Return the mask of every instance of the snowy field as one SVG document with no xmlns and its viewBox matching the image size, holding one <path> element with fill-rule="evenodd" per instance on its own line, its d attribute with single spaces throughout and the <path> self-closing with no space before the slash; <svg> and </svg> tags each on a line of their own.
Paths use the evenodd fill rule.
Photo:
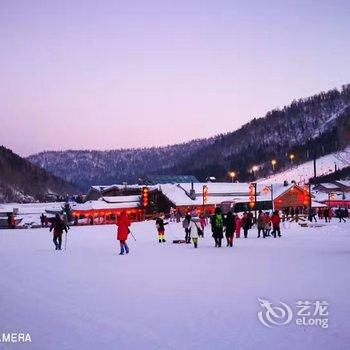
<svg viewBox="0 0 350 350">
<path fill-rule="evenodd" d="M 69 231 L 67 251 L 55 251 L 48 229 L 0 230 L 0 333 L 15 332 L 30 333 L 32 342 L 23 344 L 0 343 L 0 349 L 33 349 L 38 350 L 67 349 L 298 349 L 348 349 L 350 342 L 350 282 L 349 277 L 350 255 L 350 224 L 331 224 L 318 228 L 304 228 L 294 225 L 282 228 L 283 238 L 256 239 L 256 229 L 250 230 L 249 239 L 236 239 L 234 248 L 214 248 L 209 230 L 196 251 L 191 245 L 169 243 L 175 237 L 183 237 L 181 225 L 173 224 L 167 231 L 168 243 L 158 244 L 153 222 L 135 224 L 131 227 L 137 242 L 129 238 L 130 254 L 119 257 L 114 226 L 74 227 Z M 294 322 L 269 328 L 261 324 L 257 315 L 262 309 L 258 297 L 276 303 L 283 301 L 295 311 L 295 304 L 297 300 L 325 301 L 329 303 L 329 328 L 325 329 L 318 326 L 299 326 Z"/>
</svg>

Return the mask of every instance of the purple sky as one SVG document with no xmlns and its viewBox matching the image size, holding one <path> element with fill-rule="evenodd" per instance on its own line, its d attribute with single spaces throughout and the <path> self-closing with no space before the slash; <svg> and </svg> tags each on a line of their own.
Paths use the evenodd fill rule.
<svg viewBox="0 0 350 350">
<path fill-rule="evenodd" d="M 148 1 L 59 1 L 1 0 L 0 5 L 0 143 L 23 155 L 45 150 L 74 149 L 103 149 L 170 144 L 234 130 L 254 117 L 261 117 L 270 109 L 283 106 L 298 98 L 350 83 L 350 0 L 314 1 L 262 1 L 206 0 Z"/>
</svg>

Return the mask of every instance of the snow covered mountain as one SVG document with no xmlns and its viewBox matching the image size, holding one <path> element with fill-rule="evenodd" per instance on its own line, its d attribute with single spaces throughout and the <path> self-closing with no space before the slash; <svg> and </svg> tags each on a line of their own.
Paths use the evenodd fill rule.
<svg viewBox="0 0 350 350">
<path fill-rule="evenodd" d="M 32 202 L 36 200 L 44 200 L 45 194 L 52 193 L 63 195 L 77 193 L 77 189 L 74 185 L 70 184 L 65 181 L 50 174 L 45 170 L 33 164 L 14 153 L 10 150 L 0 145 L 0 203 L 13 201 L 20 202 Z"/>
<path fill-rule="evenodd" d="M 267 183 L 281 183 L 285 181 L 285 180 L 289 182 L 294 181 L 299 184 L 303 184 L 308 182 L 308 180 L 314 176 L 314 164 L 313 160 L 295 166 L 291 166 L 287 169 L 276 174 L 274 174 L 265 178 L 261 178 L 258 182 Z M 328 155 L 318 158 L 316 162 L 316 177 L 326 176 L 340 170 L 350 167 L 350 146 L 341 151 L 332 153 Z"/>
<path fill-rule="evenodd" d="M 294 153 L 294 165 L 300 164 L 312 159 L 315 153 L 317 157 L 332 153 L 344 148 L 350 143 L 350 85 L 344 85 L 341 90 L 335 89 L 306 98 L 294 101 L 288 106 L 268 112 L 265 117 L 253 120 L 235 131 L 209 138 L 166 147 L 160 147 L 103 151 L 88 150 L 50 151 L 33 155 L 28 158 L 31 162 L 85 189 L 91 185 L 127 182 L 135 182 L 145 174 L 194 174 L 202 181 L 208 176 L 215 176 L 220 180 L 225 180 L 229 170 L 235 170 L 240 181 L 250 180 L 257 177 L 266 177 L 272 172 L 271 159 L 277 160 L 275 170 L 279 172 L 289 167 L 288 155 Z M 253 165 L 258 166 L 258 170 L 251 174 Z"/>
</svg>

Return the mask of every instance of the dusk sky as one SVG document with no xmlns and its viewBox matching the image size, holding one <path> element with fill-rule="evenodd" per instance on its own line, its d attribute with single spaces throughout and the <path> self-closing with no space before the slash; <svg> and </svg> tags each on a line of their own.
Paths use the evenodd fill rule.
<svg viewBox="0 0 350 350">
<path fill-rule="evenodd" d="M 285 1 L 219 1 L 164 0 L 152 1 L 32 1 L 0 0 L 0 143 L 24 156 L 44 150 L 79 149 L 109 149 L 125 147 L 156 146 L 176 143 L 234 130 L 254 117 L 262 117 L 268 110 L 288 104 L 293 100 L 350 83 L 350 0 L 308 1 L 289 0 Z"/>
</svg>

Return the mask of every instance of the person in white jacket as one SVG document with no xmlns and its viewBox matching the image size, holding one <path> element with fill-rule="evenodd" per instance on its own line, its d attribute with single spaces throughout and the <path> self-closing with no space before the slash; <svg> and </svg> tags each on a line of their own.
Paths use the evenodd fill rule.
<svg viewBox="0 0 350 350">
<path fill-rule="evenodd" d="M 191 234 L 192 241 L 194 245 L 194 248 L 197 248 L 198 246 L 198 240 L 199 236 L 198 234 L 198 230 L 199 220 L 198 223 L 192 218 L 191 219 L 189 225 L 190 230 Z"/>
</svg>

